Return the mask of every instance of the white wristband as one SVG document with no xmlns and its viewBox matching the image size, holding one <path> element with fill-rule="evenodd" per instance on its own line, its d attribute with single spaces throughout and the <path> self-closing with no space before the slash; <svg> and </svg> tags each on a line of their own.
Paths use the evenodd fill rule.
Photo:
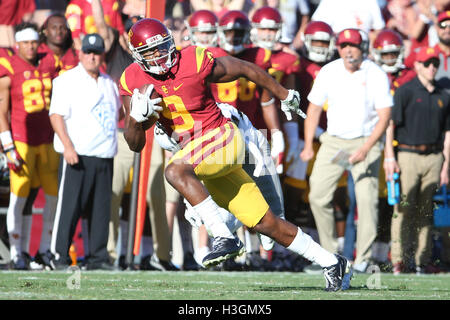
<svg viewBox="0 0 450 320">
<path fill-rule="evenodd" d="M 264 102 L 262 102 L 260 103 L 262 107 L 265 107 L 275 103 L 275 99 L 273 98 L 268 101 Z"/>
<path fill-rule="evenodd" d="M 393 157 L 389 158 L 384 158 L 384 162 L 394 162 L 395 160 L 395 158 Z"/>
<path fill-rule="evenodd" d="M 0 133 L 0 138 L 4 151 L 12 146 L 13 146 L 13 142 L 11 133 L 9 130 Z"/>
</svg>

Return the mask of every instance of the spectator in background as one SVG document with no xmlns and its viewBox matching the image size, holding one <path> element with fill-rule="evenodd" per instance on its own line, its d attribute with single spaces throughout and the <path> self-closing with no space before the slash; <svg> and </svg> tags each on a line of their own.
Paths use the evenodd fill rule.
<svg viewBox="0 0 450 320">
<path fill-rule="evenodd" d="M 72 36 L 74 40 L 75 49 L 80 50 L 81 48 L 81 41 L 85 34 L 94 33 L 98 32 L 92 13 L 92 8 L 91 1 L 87 0 L 71 0 L 65 11 L 65 15 L 69 24 L 69 26 L 72 32 Z M 105 17 L 105 22 L 113 28 L 117 29 L 120 35 L 119 40 L 120 44 L 125 50 L 127 49 L 126 36 L 118 1 L 116 0 L 102 0 L 101 2 Z"/>
<path fill-rule="evenodd" d="M 128 16 L 129 17 L 137 16 L 141 17 L 141 18 L 145 16 L 146 6 L 146 0 L 124 0 L 123 3 L 122 12 L 123 14 Z"/>
<path fill-rule="evenodd" d="M 10 0 L 6 1 L 0 1 L 0 47 L 5 48 L 12 48 L 15 43 L 14 35 L 15 36 L 14 26 L 19 24 L 22 22 L 31 22 L 33 14 L 36 8 L 35 1 L 33 0 Z"/>
<path fill-rule="evenodd" d="M 30 234 L 32 221 L 31 210 L 27 210 L 23 213 L 33 180 L 37 177 L 44 190 L 46 201 L 43 213 L 43 229 L 39 252 L 47 260 L 51 258 L 49 248 L 57 197 L 57 188 L 58 156 L 52 146 L 53 132 L 48 115 L 52 85 L 51 80 L 56 74 L 55 65 L 46 60 L 37 53 L 39 42 L 39 37 L 36 24 L 22 23 L 16 27 L 15 39 L 17 48 L 15 55 L 1 59 L 0 68 L 0 92 L 1 96 L 0 113 L 0 137 L 4 152 L 7 156 L 10 169 L 10 198 L 7 216 L 7 225 L 9 236 L 12 269 L 27 270 L 30 262 L 29 249 Z"/>
<path fill-rule="evenodd" d="M 36 8 L 33 14 L 32 21 L 38 25 L 38 26 L 42 26 L 46 19 L 51 15 L 56 12 L 64 13 L 68 4 L 71 0 L 35 0 Z"/>
<path fill-rule="evenodd" d="M 418 0 L 413 6 L 417 15 L 411 19 L 415 22 L 415 28 L 411 29 L 411 33 L 409 34 L 409 38 L 411 41 L 411 49 L 405 60 L 405 65 L 411 68 L 414 68 L 415 54 L 421 47 L 425 46 L 434 47 L 439 41 L 439 37 L 437 27 L 439 22 L 437 16 L 440 13 L 450 10 L 450 0 Z"/>
<path fill-rule="evenodd" d="M 435 26 L 439 41 L 434 47 L 437 51 L 439 55 L 440 62 L 438 70 L 435 76 L 435 79 L 440 86 L 450 94 L 450 10 L 447 10 L 440 13 L 437 18 L 437 23 Z"/>
<path fill-rule="evenodd" d="M 386 26 L 382 16 L 380 7 L 376 0 L 368 0 L 364 1 L 356 0 L 342 0 L 338 1 L 334 0 L 321 0 L 319 5 L 313 14 L 310 20 L 317 21 L 323 21 L 328 23 L 336 34 L 342 30 L 348 28 L 355 28 L 363 30 L 367 35 L 368 33 L 370 43 L 372 43 L 378 32 Z"/>
<path fill-rule="evenodd" d="M 421 33 L 421 29 L 423 28 L 423 21 L 419 19 L 417 10 L 412 0 L 390 0 L 382 11 L 383 16 L 386 22 L 386 28 L 391 29 L 397 32 L 401 35 L 405 47 L 403 55 L 408 56 L 410 51 L 411 45 L 410 35 L 412 34 Z"/>
<path fill-rule="evenodd" d="M 357 256 L 355 260 L 355 270 L 362 272 L 366 270 L 371 253 L 371 246 L 376 237 L 377 228 L 378 180 L 381 151 L 381 139 L 388 125 L 392 103 L 392 97 L 389 91 L 389 83 L 386 74 L 373 62 L 366 58 L 368 48 L 359 29 L 345 29 L 339 33 L 337 40 L 338 51 L 341 58 L 322 67 L 308 96 L 310 102 L 305 123 L 305 146 L 300 155 L 303 161 L 310 161 L 315 153 L 313 149 L 313 141 L 324 103 L 328 100 L 327 119 L 327 131 L 320 136 L 321 146 L 317 154 L 310 179 L 310 187 L 309 200 L 318 230 L 321 245 L 331 252 L 337 252 L 337 242 L 335 234 L 332 200 L 337 183 L 346 168 L 350 169 L 355 182 L 355 193 L 359 212 L 357 238 Z M 331 160 L 340 152 L 346 152 L 342 165 Z"/>
<path fill-rule="evenodd" d="M 56 257 L 52 265 L 57 269 L 64 269 L 70 264 L 69 249 L 76 225 L 82 212 L 87 214 L 89 223 L 89 250 L 90 254 L 87 264 L 87 270 L 103 269 L 110 270 L 114 267 L 110 264 L 107 248 L 111 204 L 113 165 L 113 158 L 117 152 L 117 127 L 120 105 L 117 86 L 109 76 L 99 71 L 104 58 L 105 45 L 103 39 L 97 34 L 88 34 L 83 39 L 79 56 L 80 64 L 55 79 L 53 83 L 53 90 L 50 108 L 50 119 L 56 134 L 54 140 L 55 150 L 62 154 L 60 165 L 60 179 L 57 210 L 51 248 Z"/>
<path fill-rule="evenodd" d="M 392 240 L 391 251 L 392 262 L 394 266 L 394 274 L 406 273 L 411 265 L 414 265 L 416 273 L 420 274 L 433 272 L 431 263 L 431 230 L 433 214 L 433 197 L 439 185 L 448 184 L 449 180 L 448 176 L 450 153 L 450 95 L 434 81 L 440 62 L 437 50 L 429 47 L 422 47 L 416 56 L 415 69 L 417 73 L 417 77 L 397 89 L 394 96 L 394 106 L 390 123 L 386 137 L 384 166 L 387 181 L 391 180 L 394 172 L 400 172 L 400 188 L 403 200 L 395 205 L 391 233 Z M 395 138 L 398 142 L 398 153 L 395 157 L 392 143 Z"/>
<path fill-rule="evenodd" d="M 191 5 L 194 11 L 203 10 L 209 10 L 213 12 L 220 20 L 226 12 L 233 10 L 237 10 L 242 11 L 247 14 L 248 14 L 253 6 L 252 0 L 190 0 Z"/>
</svg>

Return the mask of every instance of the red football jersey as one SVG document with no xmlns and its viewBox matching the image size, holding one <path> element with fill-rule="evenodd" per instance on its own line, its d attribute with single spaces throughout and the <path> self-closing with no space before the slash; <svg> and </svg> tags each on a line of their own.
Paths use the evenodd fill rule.
<svg viewBox="0 0 450 320">
<path fill-rule="evenodd" d="M 296 56 L 292 54 L 285 52 L 281 50 L 272 51 L 271 60 L 271 67 L 269 68 L 269 72 L 280 84 L 284 85 L 287 76 L 293 73 L 299 73 L 300 69 L 300 59 Z"/>
<path fill-rule="evenodd" d="M 390 84 L 391 92 L 392 95 L 394 95 L 396 89 L 405 83 L 408 82 L 414 78 L 415 78 L 416 74 L 414 70 L 407 68 L 401 70 L 396 73 L 387 73 Z"/>
<path fill-rule="evenodd" d="M 92 7 L 90 1 L 86 0 L 71 0 L 66 9 L 65 15 L 72 33 L 73 38 L 80 38 L 80 34 L 98 33 L 97 28 L 92 13 Z M 104 13 L 105 22 L 110 26 L 118 30 L 120 34 L 124 33 L 125 31 L 121 16 L 119 9 L 119 2 L 116 0 L 101 0 L 101 2 Z"/>
<path fill-rule="evenodd" d="M 239 78 L 241 79 L 226 83 L 211 84 L 211 88 L 214 96 L 217 102 L 227 103 L 232 105 L 247 115 L 256 129 L 268 129 L 263 118 L 260 102 L 260 93 L 257 89 L 256 84 L 244 78 Z M 235 57 L 255 64 L 267 71 L 271 65 L 271 51 L 256 47 L 246 48 L 240 55 Z"/>
<path fill-rule="evenodd" d="M 55 75 L 55 70 L 54 66 L 47 64 L 43 61 L 36 67 L 21 58 L 16 54 L 8 58 L 0 58 L 0 77 L 7 76 L 11 79 L 10 96 L 11 120 L 10 119 L 12 135 L 14 140 L 23 142 L 33 146 L 44 144 L 52 143 L 54 133 L 50 121 L 48 113 L 52 87 L 52 79 Z"/>
<path fill-rule="evenodd" d="M 46 64 L 53 65 L 57 71 L 59 75 L 66 71 L 71 69 L 78 65 L 79 60 L 75 50 L 70 47 L 66 52 L 61 58 L 54 54 L 52 50 L 44 43 L 41 43 L 38 49 L 38 54 L 42 56 Z"/>
<path fill-rule="evenodd" d="M 179 141 L 182 146 L 194 138 L 198 137 L 208 131 L 216 128 L 224 124 L 228 121 L 222 114 L 216 103 L 209 87 L 206 83 L 205 79 L 211 72 L 214 62 L 214 55 L 205 48 L 190 46 L 181 50 L 178 54 L 178 63 L 170 70 L 166 80 L 160 80 L 143 71 L 136 62 L 126 68 L 121 77 L 119 85 L 119 94 L 125 96 L 131 96 L 135 88 L 139 88 L 146 84 L 153 84 L 155 89 L 163 98 L 164 103 L 159 122 L 166 128 L 167 133 Z"/>
</svg>

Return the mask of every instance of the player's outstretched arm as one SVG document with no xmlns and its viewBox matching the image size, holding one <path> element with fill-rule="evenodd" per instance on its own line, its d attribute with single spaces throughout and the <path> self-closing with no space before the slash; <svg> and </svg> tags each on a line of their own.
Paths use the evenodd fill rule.
<svg viewBox="0 0 450 320">
<path fill-rule="evenodd" d="M 230 56 L 224 56 L 215 59 L 215 65 L 212 72 L 206 80 L 211 83 L 228 82 L 235 80 L 241 77 L 244 77 L 255 83 L 259 86 L 264 88 L 271 92 L 274 96 L 281 100 L 285 100 L 288 96 L 288 90 L 281 85 L 271 76 L 264 70 L 258 66 L 252 63 Z"/>
</svg>

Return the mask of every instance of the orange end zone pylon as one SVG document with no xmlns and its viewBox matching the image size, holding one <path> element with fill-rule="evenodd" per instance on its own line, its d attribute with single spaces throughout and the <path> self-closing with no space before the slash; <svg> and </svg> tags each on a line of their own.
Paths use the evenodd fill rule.
<svg viewBox="0 0 450 320">
<path fill-rule="evenodd" d="M 133 253 L 135 256 L 139 255 L 140 250 L 140 246 L 146 215 L 147 204 L 146 199 L 148 184 L 148 180 L 154 136 L 153 126 L 146 131 L 146 143 L 141 153 L 139 178 L 139 182 L 136 215 L 136 224 L 134 244 Z M 146 0 L 146 11 L 145 18 L 155 18 L 161 21 L 164 21 L 165 9 L 165 0 Z"/>
</svg>

